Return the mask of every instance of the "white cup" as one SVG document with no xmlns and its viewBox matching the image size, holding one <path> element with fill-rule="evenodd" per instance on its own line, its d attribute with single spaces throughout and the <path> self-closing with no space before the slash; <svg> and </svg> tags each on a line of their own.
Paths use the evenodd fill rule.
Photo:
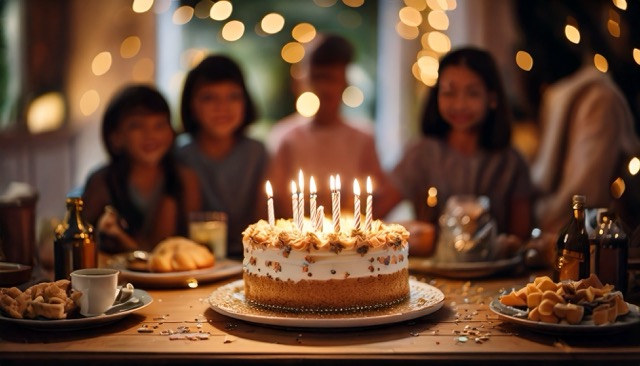
<svg viewBox="0 0 640 366">
<path fill-rule="evenodd" d="M 80 298 L 80 313 L 85 316 L 96 316 L 102 314 L 112 306 L 116 297 L 118 291 L 117 284 L 119 271 L 114 269 L 101 268 L 78 269 L 70 274 L 72 289 L 83 292 Z"/>
</svg>

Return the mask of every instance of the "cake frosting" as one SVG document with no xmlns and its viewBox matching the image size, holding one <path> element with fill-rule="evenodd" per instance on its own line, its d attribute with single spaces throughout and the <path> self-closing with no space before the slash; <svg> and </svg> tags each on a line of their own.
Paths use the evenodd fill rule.
<svg viewBox="0 0 640 366">
<path fill-rule="evenodd" d="M 408 274 L 408 232 L 403 226 L 396 224 L 385 224 L 378 220 L 372 222 L 371 230 L 365 231 L 347 227 L 338 233 L 328 230 L 317 232 L 310 229 L 309 223 L 301 230 L 290 220 L 279 219 L 273 226 L 262 220 L 247 227 L 243 234 L 244 257 L 243 262 L 243 273 L 246 300 L 265 306 L 294 310 L 330 311 L 383 306 L 401 301 L 409 295 Z"/>
</svg>

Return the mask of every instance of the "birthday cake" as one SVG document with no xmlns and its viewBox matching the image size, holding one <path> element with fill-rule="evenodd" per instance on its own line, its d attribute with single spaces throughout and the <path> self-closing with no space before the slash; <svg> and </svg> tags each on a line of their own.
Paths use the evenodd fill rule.
<svg viewBox="0 0 640 366">
<path fill-rule="evenodd" d="M 302 229 L 291 220 L 280 219 L 271 224 L 262 220 L 247 227 L 243 234 L 244 257 L 243 262 L 243 274 L 245 297 L 249 302 L 262 306 L 288 311 L 344 311 L 382 307 L 400 302 L 409 296 L 408 261 L 408 232 L 402 225 L 385 223 L 374 219 L 368 231 L 345 226 L 339 233 L 332 230 L 310 230 L 308 222 Z"/>
</svg>

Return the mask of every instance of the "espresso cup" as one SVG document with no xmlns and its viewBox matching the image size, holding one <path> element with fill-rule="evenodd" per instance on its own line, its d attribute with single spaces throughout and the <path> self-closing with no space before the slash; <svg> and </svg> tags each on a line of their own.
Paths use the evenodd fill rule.
<svg viewBox="0 0 640 366">
<path fill-rule="evenodd" d="M 112 306 L 116 297 L 118 291 L 117 284 L 119 271 L 114 269 L 100 268 L 90 268 L 73 271 L 70 275 L 72 288 L 83 293 L 80 299 L 80 313 L 84 316 L 96 316 L 102 314 Z"/>
</svg>

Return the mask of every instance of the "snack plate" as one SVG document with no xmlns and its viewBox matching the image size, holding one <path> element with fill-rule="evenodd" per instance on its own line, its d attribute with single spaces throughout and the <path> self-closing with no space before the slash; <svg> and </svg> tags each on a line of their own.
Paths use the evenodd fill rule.
<svg viewBox="0 0 640 366">
<path fill-rule="evenodd" d="M 532 321 L 528 319 L 511 315 L 505 313 L 510 307 L 500 304 L 498 299 L 494 299 L 490 304 L 490 310 L 496 314 L 501 319 L 508 322 L 517 324 L 537 332 L 558 335 L 585 335 L 614 333 L 619 332 L 636 325 L 640 322 L 640 309 L 635 305 L 627 303 L 630 310 L 628 314 L 620 317 L 613 323 L 600 325 L 596 325 L 591 321 L 585 321 L 580 324 L 575 325 L 546 323 L 538 321 Z"/>
<path fill-rule="evenodd" d="M 415 271 L 425 272 L 446 277 L 463 279 L 468 278 L 477 278 L 486 277 L 502 271 L 513 269 L 522 262 L 523 256 L 519 255 L 511 258 L 486 262 L 447 263 L 438 263 L 429 258 L 409 258 L 409 269 Z"/>
<path fill-rule="evenodd" d="M 242 272 L 242 262 L 231 260 L 224 260 L 215 263 L 214 267 L 190 271 L 159 273 L 143 272 L 130 270 L 123 266 L 119 265 L 112 266 L 120 271 L 120 276 L 130 282 L 139 287 L 151 287 L 155 288 L 174 287 L 187 287 L 195 282 L 200 283 L 209 282 L 222 279 Z"/>
<path fill-rule="evenodd" d="M 6 323 L 17 325 L 35 330 L 48 331 L 65 331 L 87 329 L 107 325 L 115 322 L 125 317 L 130 314 L 146 307 L 153 302 L 152 298 L 145 290 L 135 289 L 133 295 L 139 299 L 138 303 L 123 307 L 122 309 L 108 314 L 107 313 L 92 317 L 83 317 L 68 319 L 57 319 L 53 320 L 45 319 L 17 319 L 6 316 L 0 312 L 0 324 Z"/>
<path fill-rule="evenodd" d="M 213 310 L 223 315 L 237 319 L 254 323 L 281 327 L 306 328 L 335 328 L 364 327 L 389 324 L 413 319 L 433 313 L 441 308 L 444 303 L 444 294 L 438 289 L 428 284 L 410 279 L 410 298 L 395 305 L 378 309 L 365 310 L 343 313 L 308 313 L 282 312 L 253 305 L 247 302 L 244 295 L 244 284 L 242 279 L 223 286 L 214 291 L 209 298 L 210 305 Z"/>
</svg>

